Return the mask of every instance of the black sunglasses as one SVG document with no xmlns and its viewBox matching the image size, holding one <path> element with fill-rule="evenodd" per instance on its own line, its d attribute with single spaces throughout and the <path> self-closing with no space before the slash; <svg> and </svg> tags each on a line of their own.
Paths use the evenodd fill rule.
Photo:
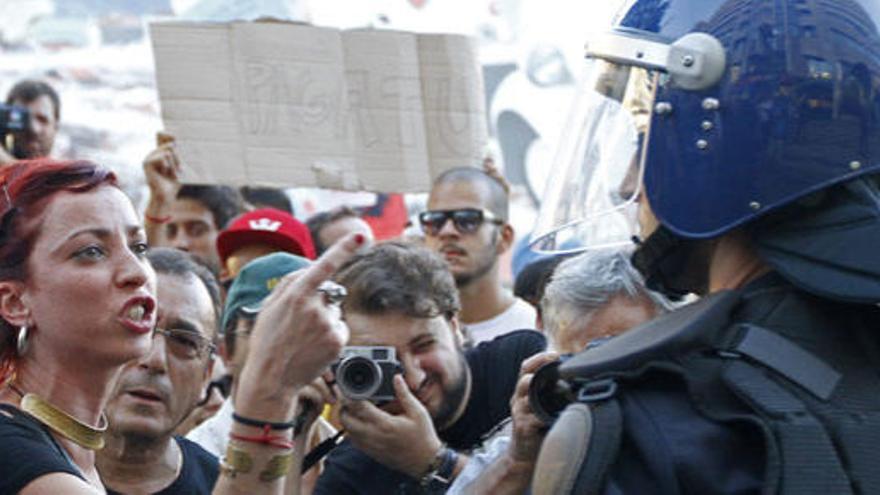
<svg viewBox="0 0 880 495">
<path fill-rule="evenodd" d="M 498 225 L 503 225 L 504 221 L 498 218 L 488 211 L 479 209 L 467 208 L 468 209 L 445 210 L 431 210 L 423 212 L 419 214 L 419 220 L 422 227 L 426 234 L 436 236 L 443 228 L 447 221 L 451 219 L 456 230 L 463 234 L 470 234 L 476 232 L 484 222 L 488 222 Z"/>
</svg>

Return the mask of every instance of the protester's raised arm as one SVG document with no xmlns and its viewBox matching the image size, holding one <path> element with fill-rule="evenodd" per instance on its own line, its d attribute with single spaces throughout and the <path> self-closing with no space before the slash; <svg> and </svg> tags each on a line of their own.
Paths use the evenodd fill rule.
<svg viewBox="0 0 880 495">
<path fill-rule="evenodd" d="M 181 164 L 175 148 L 174 139 L 169 135 L 160 133 L 157 137 L 158 146 L 145 157 L 143 164 L 143 169 L 150 194 L 144 220 L 145 228 L 149 244 L 156 246 L 166 245 L 164 224 L 170 221 L 171 209 L 181 185 L 179 178 L 181 170 Z"/>
<path fill-rule="evenodd" d="M 348 330 L 341 318 L 339 306 L 328 299 L 319 289 L 366 240 L 361 234 L 349 236 L 335 245 L 307 269 L 293 273 L 283 278 L 263 304 L 253 330 L 246 363 L 241 373 L 235 399 L 236 415 L 271 426 L 250 426 L 238 420 L 233 423 L 228 451 L 221 468 L 221 475 L 214 490 L 215 494 L 247 493 L 251 494 L 282 493 L 284 476 L 279 474 L 292 471 L 292 428 L 278 428 L 281 423 L 291 423 L 296 414 L 296 404 L 300 391 L 319 376 L 339 355 L 348 337 Z"/>
</svg>

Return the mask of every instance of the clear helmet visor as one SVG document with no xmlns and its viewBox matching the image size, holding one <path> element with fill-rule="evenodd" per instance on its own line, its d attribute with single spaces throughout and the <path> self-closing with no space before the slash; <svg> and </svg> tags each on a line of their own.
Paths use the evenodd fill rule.
<svg viewBox="0 0 880 495">
<path fill-rule="evenodd" d="M 575 252 L 588 249 L 607 248 L 631 245 L 633 236 L 638 236 L 637 200 L 640 195 L 644 162 L 644 152 L 649 134 L 650 114 L 659 75 L 656 71 L 595 58 L 589 66 L 560 142 L 531 241 L 532 250 L 543 252 Z"/>
</svg>

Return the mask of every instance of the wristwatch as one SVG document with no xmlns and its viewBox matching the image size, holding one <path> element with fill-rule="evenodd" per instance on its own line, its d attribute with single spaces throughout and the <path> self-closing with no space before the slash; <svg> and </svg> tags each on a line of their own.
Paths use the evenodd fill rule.
<svg viewBox="0 0 880 495">
<path fill-rule="evenodd" d="M 450 485 L 453 480 L 453 474 L 458 461 L 459 455 L 455 450 L 443 445 L 434 458 L 425 473 L 420 479 L 420 483 L 424 488 L 433 482 L 437 482 L 446 486 Z"/>
</svg>

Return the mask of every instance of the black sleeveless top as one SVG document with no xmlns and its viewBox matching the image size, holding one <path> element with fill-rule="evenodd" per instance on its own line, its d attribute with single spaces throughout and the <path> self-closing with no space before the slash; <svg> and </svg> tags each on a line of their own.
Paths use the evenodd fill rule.
<svg viewBox="0 0 880 495">
<path fill-rule="evenodd" d="M 66 453 L 50 435 L 47 428 L 31 416 L 10 405 L 0 403 L 0 495 L 16 494 L 32 481 L 44 475 L 52 473 L 68 473 L 85 480 L 79 469 L 75 466 Z"/>
</svg>

